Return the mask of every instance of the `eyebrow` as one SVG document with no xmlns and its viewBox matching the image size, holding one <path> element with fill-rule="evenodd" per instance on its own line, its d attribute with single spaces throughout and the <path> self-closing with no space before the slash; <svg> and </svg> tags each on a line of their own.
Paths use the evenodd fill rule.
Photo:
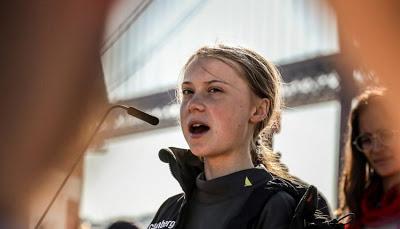
<svg viewBox="0 0 400 229">
<path fill-rule="evenodd" d="M 227 82 L 222 80 L 209 80 L 211 81 L 207 81 L 203 83 L 205 84 L 220 83 L 228 85 L 231 85 Z M 182 85 L 189 84 L 194 84 L 190 81 L 184 81 L 182 84 Z"/>
</svg>

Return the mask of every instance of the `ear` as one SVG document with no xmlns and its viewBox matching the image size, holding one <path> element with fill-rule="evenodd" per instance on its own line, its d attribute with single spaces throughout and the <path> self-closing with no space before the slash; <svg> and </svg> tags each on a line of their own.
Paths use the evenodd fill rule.
<svg viewBox="0 0 400 229">
<path fill-rule="evenodd" d="M 255 124 L 260 122 L 267 118 L 268 112 L 270 108 L 270 101 L 266 98 L 261 98 L 263 99 L 259 99 L 256 103 L 256 106 L 252 113 L 250 118 L 250 122 Z"/>
</svg>

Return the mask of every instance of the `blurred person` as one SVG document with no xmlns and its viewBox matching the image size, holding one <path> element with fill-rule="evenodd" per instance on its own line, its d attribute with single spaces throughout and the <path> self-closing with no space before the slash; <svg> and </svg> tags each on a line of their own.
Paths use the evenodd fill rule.
<svg viewBox="0 0 400 229">
<path fill-rule="evenodd" d="M 399 60 L 398 55 L 400 52 L 400 28 L 399 24 L 400 20 L 400 1 L 396 0 L 386 0 L 382 1 L 370 0 L 358 0 L 346 1 L 328 0 L 335 11 L 338 23 L 338 27 L 340 44 L 340 51 L 346 59 L 345 66 L 351 62 L 351 65 L 360 65 L 371 70 L 379 77 L 381 85 L 388 89 L 383 106 L 393 114 L 394 121 L 392 124 L 396 129 L 400 129 L 400 106 L 398 106 L 398 100 L 400 97 L 400 77 L 398 77 L 398 72 Z"/>
<path fill-rule="evenodd" d="M 399 25 L 400 17 L 399 11 L 400 7 L 400 1 L 394 0 L 377 1 L 373 0 L 355 0 L 346 2 L 342 1 L 330 0 L 330 3 L 335 11 L 338 21 L 341 53 L 347 58 L 345 65 L 350 63 L 363 66 L 373 71 L 375 75 L 379 76 L 380 84 L 387 88 L 385 92 L 384 99 L 380 101 L 381 109 L 391 116 L 390 130 L 400 130 L 400 108 L 398 105 L 398 98 L 400 98 L 400 80 L 397 69 L 399 64 L 398 55 L 400 51 L 400 29 Z M 358 201 L 360 201 L 361 196 L 357 196 Z M 343 204 L 340 209 L 343 210 Z M 344 197 L 342 196 L 342 202 Z"/>
<path fill-rule="evenodd" d="M 111 224 L 111 225 L 106 228 L 108 229 L 139 229 L 139 227 L 135 224 L 131 222 L 123 221 L 118 221 Z"/>
<path fill-rule="evenodd" d="M 90 128 L 96 123 L 107 105 L 107 99 L 100 61 L 100 49 L 103 36 L 103 29 L 107 11 L 111 2 L 110 0 L 81 1 L 77 0 L 64 1 L 45 0 L 40 2 L 15 0 L 16 1 L 1 1 L 0 6 L 0 27 L 2 31 L 0 38 L 0 103 L 2 107 L 0 115 L 0 188 L 0 228 L 31 228 L 38 218 L 43 212 L 75 160 L 91 132 Z M 56 219 L 69 219 L 62 221 L 62 225 L 69 223 L 76 226 L 75 219 L 78 220 L 79 200 L 65 200 L 70 208 L 57 215 Z M 79 193 L 80 186 L 72 188 Z"/>
<path fill-rule="evenodd" d="M 264 195 L 266 183 L 279 178 L 294 182 L 295 180 L 279 161 L 279 156 L 268 147 L 268 137 L 274 129 L 281 111 L 281 76 L 274 65 L 255 52 L 244 48 L 219 45 L 214 47 L 203 47 L 196 51 L 184 65 L 182 82 L 178 89 L 178 95 L 180 103 L 180 125 L 190 150 L 175 148 L 164 149 L 159 152 L 160 160 L 169 163 L 172 174 L 180 184 L 184 192 L 168 199 L 162 204 L 148 228 L 151 229 L 162 228 L 289 228 L 297 203 L 293 196 L 283 189 L 275 192 L 265 201 L 252 196 Z"/>
<path fill-rule="evenodd" d="M 400 151 L 399 130 L 393 129 L 394 115 L 384 106 L 386 97 L 383 90 L 379 89 L 374 89 L 366 92 L 358 97 L 356 106 L 352 110 L 349 122 L 349 131 L 345 154 L 344 167 L 341 178 L 340 197 L 340 206 L 339 213 L 343 214 L 349 212 L 355 213 L 355 220 L 346 228 L 355 229 L 367 228 L 372 229 L 400 228 Z"/>
</svg>

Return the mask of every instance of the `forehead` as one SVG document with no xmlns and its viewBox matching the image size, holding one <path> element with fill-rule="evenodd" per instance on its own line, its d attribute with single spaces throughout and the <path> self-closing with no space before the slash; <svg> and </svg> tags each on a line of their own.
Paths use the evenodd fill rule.
<svg viewBox="0 0 400 229">
<path fill-rule="evenodd" d="M 238 64 L 232 61 L 223 59 L 224 61 L 216 58 L 206 57 L 202 57 L 200 58 L 196 58 L 189 64 L 184 73 L 184 81 L 191 81 L 202 80 L 209 81 L 207 80 L 217 79 L 226 81 L 231 82 L 243 81 L 245 78 L 243 73 L 242 73 Z"/>
<path fill-rule="evenodd" d="M 370 102 L 368 106 L 362 110 L 361 109 L 360 118 L 360 131 L 363 133 L 367 132 L 368 133 L 373 133 L 379 130 L 384 129 L 390 129 L 393 124 L 393 120 L 391 116 L 380 102 Z"/>
</svg>

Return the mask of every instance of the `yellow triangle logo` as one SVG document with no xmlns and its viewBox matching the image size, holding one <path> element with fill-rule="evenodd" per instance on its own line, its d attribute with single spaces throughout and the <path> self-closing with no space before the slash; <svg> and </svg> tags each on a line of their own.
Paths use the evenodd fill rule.
<svg viewBox="0 0 400 229">
<path fill-rule="evenodd" d="M 246 176 L 244 184 L 244 187 L 248 187 L 253 185 L 252 184 L 248 177 Z"/>
</svg>

